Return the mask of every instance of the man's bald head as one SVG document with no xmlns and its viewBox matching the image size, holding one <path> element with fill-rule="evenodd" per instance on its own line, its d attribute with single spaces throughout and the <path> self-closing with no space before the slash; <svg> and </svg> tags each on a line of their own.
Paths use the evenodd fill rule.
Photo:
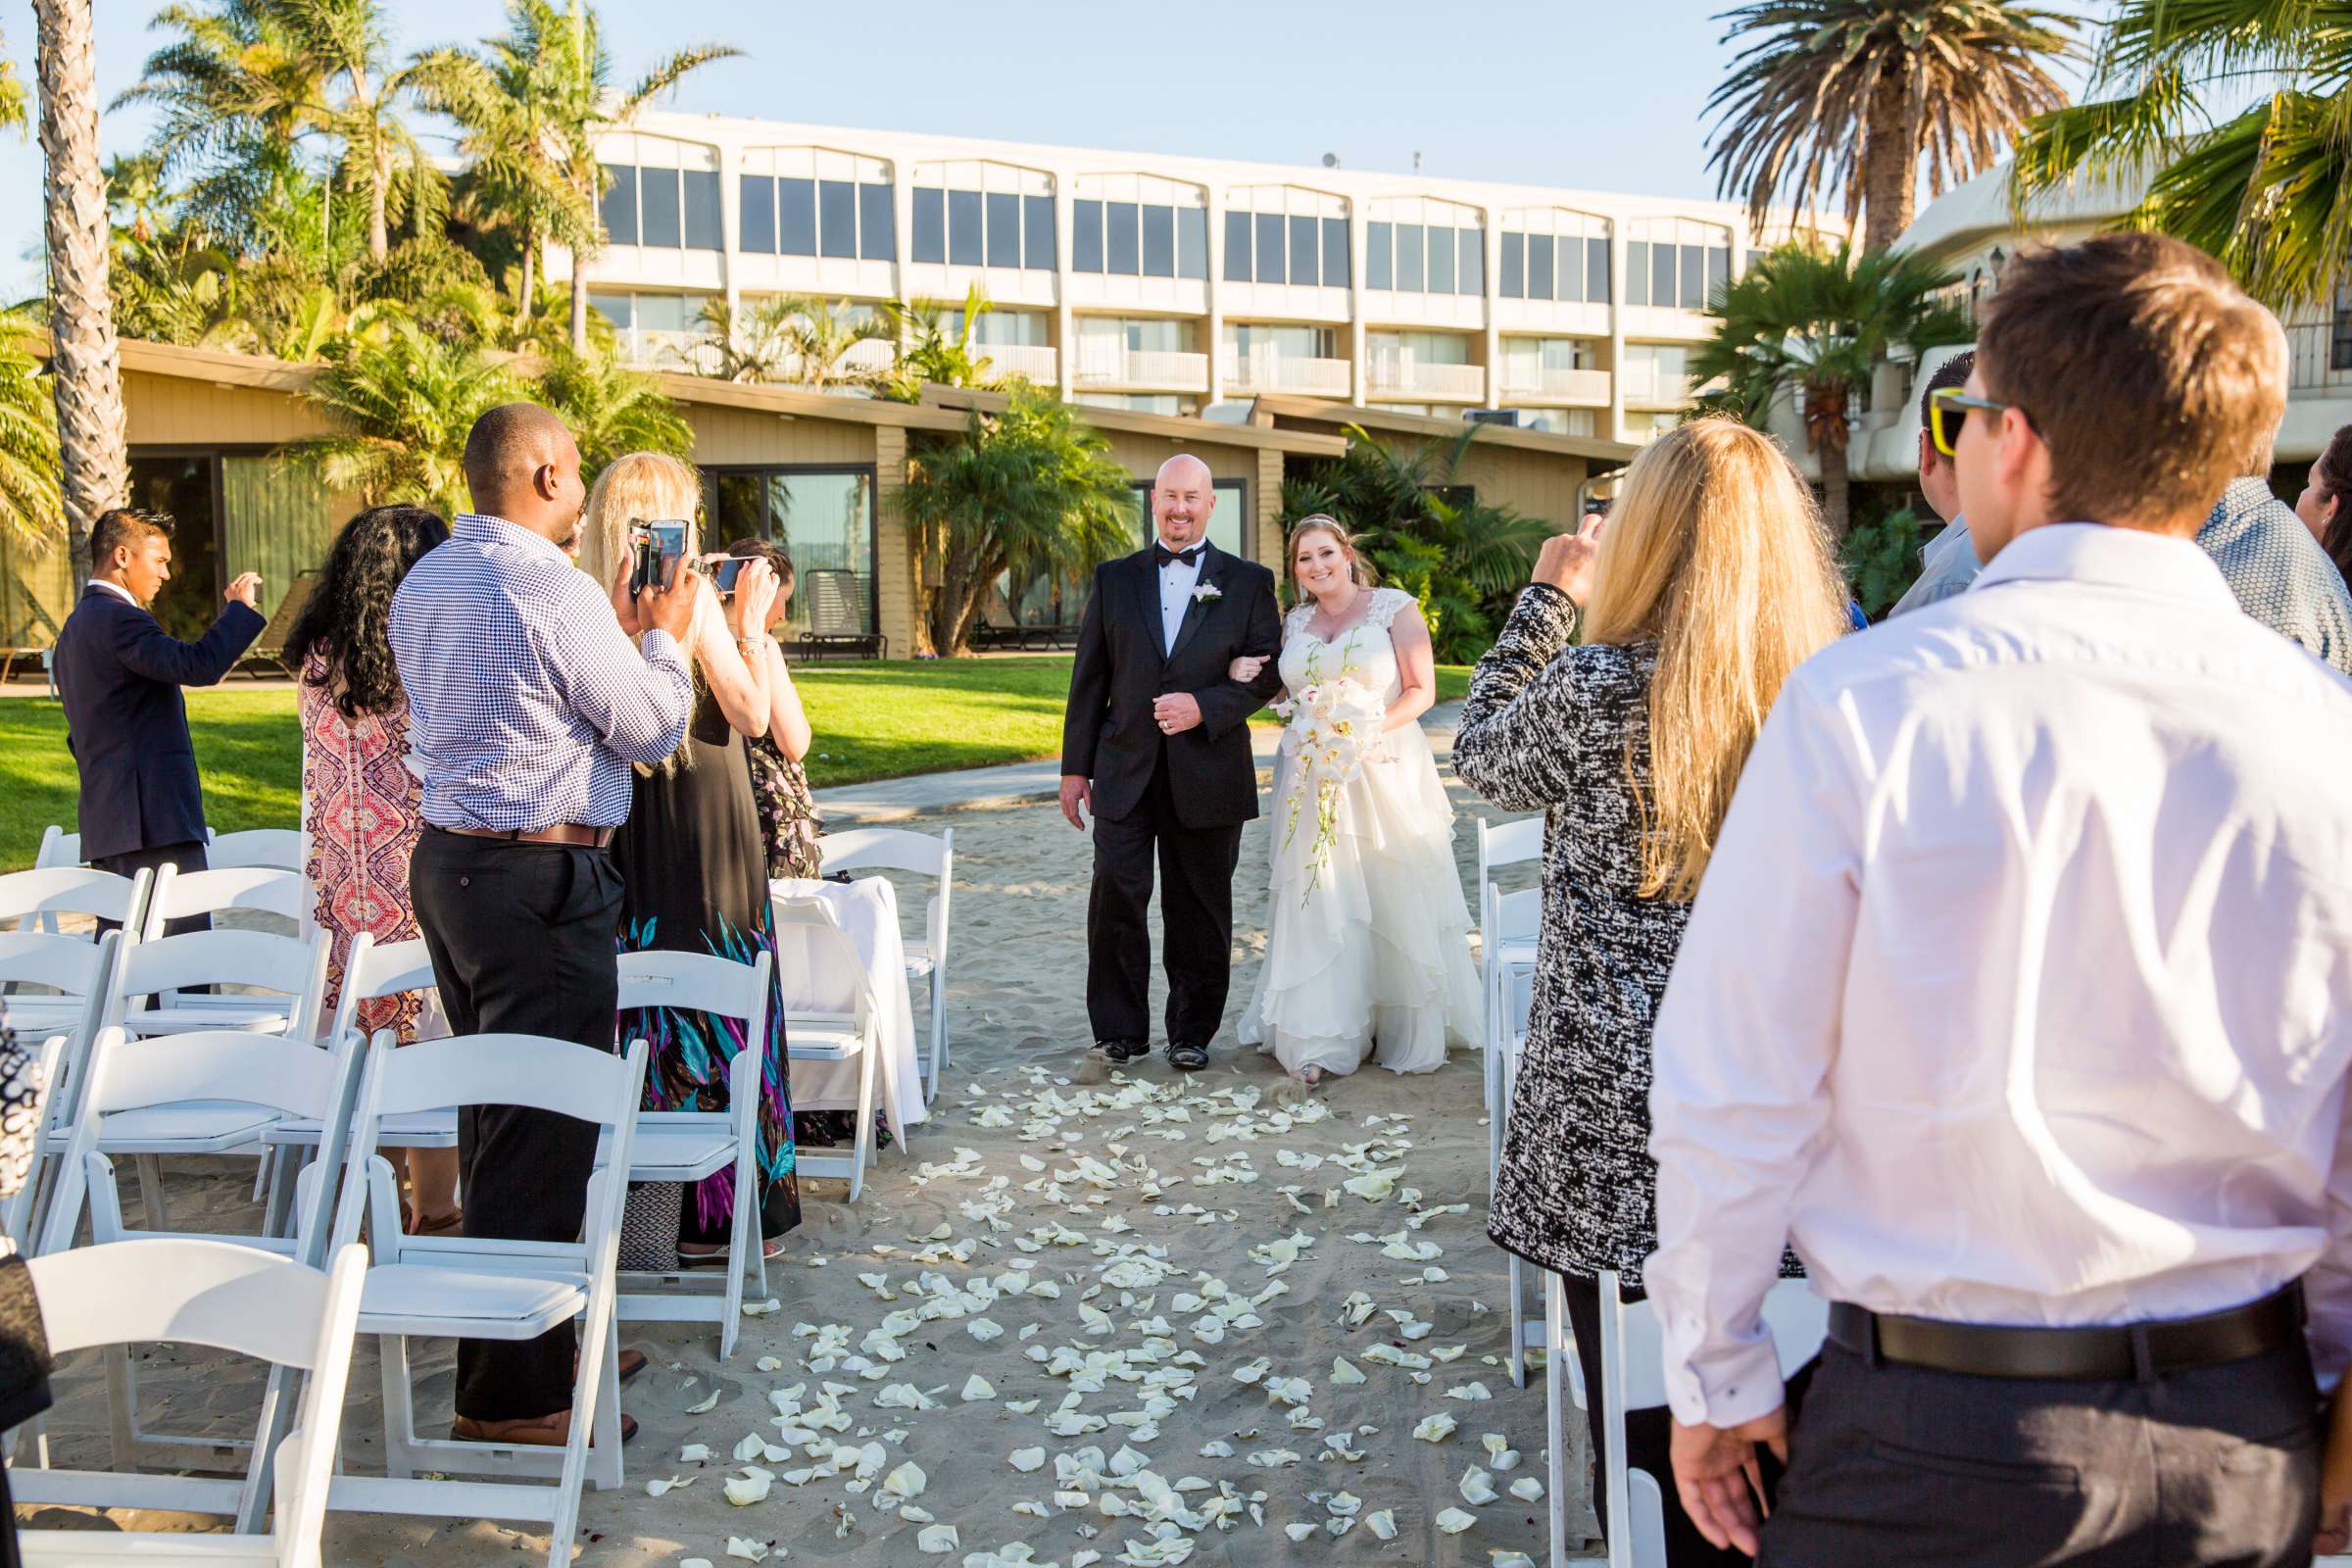
<svg viewBox="0 0 2352 1568">
<path fill-rule="evenodd" d="M 1159 466 L 1152 494 L 1152 512 L 1159 540 L 1172 549 L 1180 550 L 1195 544 L 1204 535 L 1216 499 L 1212 473 L 1204 462 L 1190 454 L 1178 454 Z"/>
<path fill-rule="evenodd" d="M 493 407 L 478 417 L 469 431 L 462 461 L 474 511 L 504 518 L 564 544 L 575 534 L 585 497 L 577 446 L 557 416 L 533 403 L 517 402 Z"/>
</svg>

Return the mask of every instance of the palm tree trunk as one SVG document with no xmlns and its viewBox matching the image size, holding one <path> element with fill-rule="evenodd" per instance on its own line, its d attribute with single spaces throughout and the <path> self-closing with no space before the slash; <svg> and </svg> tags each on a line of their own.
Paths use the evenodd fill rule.
<svg viewBox="0 0 2352 1568">
<path fill-rule="evenodd" d="M 77 584 L 88 575 L 88 532 L 100 514 L 127 499 L 126 428 L 118 341 L 110 307 L 109 221 L 99 159 L 99 119 L 90 0 L 35 0 L 40 140 L 45 160 L 45 231 L 50 274 L 53 392 L 58 416 L 64 503 Z"/>
<path fill-rule="evenodd" d="M 584 274 L 585 259 L 580 250 L 575 247 L 572 260 L 569 308 L 569 341 L 574 352 L 585 354 L 589 349 L 588 296 Z"/>
<path fill-rule="evenodd" d="M 517 325 L 530 318 L 535 298 L 536 272 L 539 245 L 539 239 L 536 231 L 526 231 L 520 284 L 514 318 Z"/>
<path fill-rule="evenodd" d="M 389 246 L 387 216 L 388 191 L 391 175 L 386 152 L 379 145 L 371 161 L 370 181 L 369 246 L 371 258 L 379 263 L 387 259 Z"/>
<path fill-rule="evenodd" d="M 1818 457 L 1823 492 L 1823 515 L 1834 544 L 1841 547 L 1848 531 L 1850 517 L 1850 487 L 1847 450 L 1842 442 L 1824 441 L 1819 448 Z"/>
<path fill-rule="evenodd" d="M 1902 80 L 1891 73 L 1883 77 L 1872 98 L 1866 122 L 1863 177 L 1865 215 L 1864 251 L 1875 254 L 1891 248 L 1911 223 L 1914 214 L 1918 168 L 1918 128 Z"/>
</svg>

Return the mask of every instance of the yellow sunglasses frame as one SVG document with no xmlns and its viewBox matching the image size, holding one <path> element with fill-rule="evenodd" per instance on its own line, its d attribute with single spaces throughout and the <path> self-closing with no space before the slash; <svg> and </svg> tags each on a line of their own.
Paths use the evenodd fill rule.
<svg viewBox="0 0 2352 1568">
<path fill-rule="evenodd" d="M 1929 398 L 1930 433 L 1935 450 L 1947 458 L 1955 457 L 1958 431 L 1968 413 L 1973 411 L 2003 412 L 2013 406 L 1966 393 L 1964 387 L 1943 387 L 1936 390 Z"/>
</svg>

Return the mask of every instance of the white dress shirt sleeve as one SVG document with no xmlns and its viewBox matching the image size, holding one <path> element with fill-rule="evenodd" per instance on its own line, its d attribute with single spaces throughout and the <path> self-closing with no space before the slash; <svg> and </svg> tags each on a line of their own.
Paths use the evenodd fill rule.
<svg viewBox="0 0 2352 1568">
<path fill-rule="evenodd" d="M 1751 752 L 1695 903 L 1655 1025 L 1651 1152 L 1657 1161 L 1658 1250 L 1644 1265 L 1644 1282 L 1661 1320 L 1669 1405 L 1680 1422 L 1730 1428 L 1768 1413 L 1784 1402 L 1779 1360 L 1760 1306 L 1778 1276 L 1795 1195 L 1830 1110 L 1826 1080 L 1836 1056 L 1859 883 L 1858 778 L 1839 708 L 1792 680 L 1785 689 Z"/>
</svg>

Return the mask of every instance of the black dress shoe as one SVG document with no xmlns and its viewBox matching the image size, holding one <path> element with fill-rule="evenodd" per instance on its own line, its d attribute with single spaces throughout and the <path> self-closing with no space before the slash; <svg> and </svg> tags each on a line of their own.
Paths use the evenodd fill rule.
<svg viewBox="0 0 2352 1568">
<path fill-rule="evenodd" d="M 1106 1040 L 1097 1042 L 1093 1049 L 1110 1063 L 1116 1064 L 1140 1057 L 1148 1056 L 1151 1049 L 1148 1041 L 1138 1040 Z"/>
<path fill-rule="evenodd" d="M 1195 1071 L 1206 1068 L 1209 1061 L 1207 1048 L 1204 1044 L 1193 1042 L 1170 1042 L 1167 1053 L 1170 1063 L 1181 1070 Z"/>
</svg>

